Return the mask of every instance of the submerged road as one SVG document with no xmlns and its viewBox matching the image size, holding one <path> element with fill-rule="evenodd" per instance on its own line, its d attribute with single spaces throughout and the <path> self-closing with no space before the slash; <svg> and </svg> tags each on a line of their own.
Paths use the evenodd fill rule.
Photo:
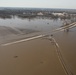
<svg viewBox="0 0 76 75">
<path fill-rule="evenodd" d="M 18 41 L 10 42 L 12 43 L 1 44 L 1 46 L 6 46 L 18 43 L 23 42 L 24 42 L 36 39 L 46 36 L 44 35 L 39 35 L 34 37 L 33 37 L 25 39 L 23 39 Z"/>
<path fill-rule="evenodd" d="M 61 52 L 60 48 L 58 44 L 54 38 L 51 38 L 54 43 L 55 47 L 56 47 L 56 51 L 58 55 L 58 57 L 65 71 L 67 75 L 74 75 L 73 72 L 72 72 L 70 67 L 69 64 L 66 64 Z"/>
<path fill-rule="evenodd" d="M 26 41 L 34 40 L 35 39 L 47 36 L 48 35 L 40 35 L 32 37 L 25 39 L 24 39 L 17 41 L 12 42 L 4 44 L 1 44 L 1 46 L 5 46 L 18 43 Z M 66 30 L 67 28 L 70 29 L 74 27 L 76 27 L 76 22 L 75 22 L 71 24 L 69 24 L 69 25 L 58 28 L 53 31 L 52 31 L 50 35 L 58 32 Z"/>
<path fill-rule="evenodd" d="M 65 26 L 55 29 L 53 32 L 63 31 L 67 29 L 72 29 L 70 28 L 76 27 L 76 22 L 73 23 L 68 25 L 65 25 Z"/>
</svg>

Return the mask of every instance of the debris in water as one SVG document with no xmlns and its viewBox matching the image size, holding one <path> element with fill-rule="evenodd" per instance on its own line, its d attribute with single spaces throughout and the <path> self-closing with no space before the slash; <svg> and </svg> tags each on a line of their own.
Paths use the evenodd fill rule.
<svg viewBox="0 0 76 75">
<path fill-rule="evenodd" d="M 47 24 L 49 24 L 48 22 Z"/>
<path fill-rule="evenodd" d="M 50 35 L 53 36 L 53 34 Z"/>
<path fill-rule="evenodd" d="M 14 58 L 18 58 L 18 56 L 14 56 Z"/>
</svg>

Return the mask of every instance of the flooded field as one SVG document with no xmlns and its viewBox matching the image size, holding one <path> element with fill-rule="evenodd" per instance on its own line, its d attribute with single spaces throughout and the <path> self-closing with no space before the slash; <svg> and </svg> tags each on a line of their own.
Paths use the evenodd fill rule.
<svg viewBox="0 0 76 75">
<path fill-rule="evenodd" d="M 54 45 L 53 45 L 49 42 L 50 41 L 45 39 L 39 38 L 41 39 L 37 39 L 25 42 L 15 44 L 6 46 L 1 46 L 0 49 L 0 60 L 1 58 L 0 63 L 0 74 L 3 75 L 23 75 L 21 74 L 26 75 L 48 75 L 46 74 L 51 75 L 49 74 L 54 75 L 66 75 L 66 73 L 61 64 L 58 58 Z"/>
<path fill-rule="evenodd" d="M 31 75 L 29 74 L 34 75 L 76 75 L 76 59 L 75 61 L 76 53 L 76 23 L 70 24 L 66 26 L 63 26 L 63 24 L 64 20 L 57 19 L 43 18 L 39 18 L 27 19 L 23 19 L 16 17 L 9 19 L 0 19 L 0 60 L 1 58 L 0 63 L 1 68 L 0 74 L 3 75 L 21 75 L 21 74 L 26 75 L 24 74 Z M 50 39 L 49 37 L 48 35 L 50 35 Z M 47 36 L 44 36 L 45 35 Z"/>
<path fill-rule="evenodd" d="M 76 54 L 76 28 L 71 28 L 73 29 L 69 29 L 68 33 L 67 31 L 59 32 L 55 34 L 54 35 L 55 38 L 58 44 L 59 44 L 60 50 L 64 58 L 64 59 L 66 62 L 68 66 L 73 73 L 73 75 L 76 75 L 76 58 L 75 60 Z"/>
<path fill-rule="evenodd" d="M 31 18 L 26 18 L 22 19 L 17 17 L 9 19 L 0 19 L 0 26 L 4 26 L 17 28 L 24 29 L 29 29 L 41 31 L 50 31 L 62 25 L 63 22 L 59 19 L 54 19 L 56 20 L 48 18 L 42 18 L 44 19 L 40 18 L 33 18 L 29 19 Z"/>
<path fill-rule="evenodd" d="M 46 33 L 47 35 L 49 31 L 49 34 L 51 32 L 55 29 L 61 26 L 62 26 L 63 21 L 59 19 L 55 19 L 54 21 L 54 19 L 46 18 L 38 18 L 40 17 L 34 18 L 23 18 L 25 19 L 22 18 L 14 17 L 10 19 L 5 18 L 7 19 L 1 19 L 0 17 L 0 40 L 1 42 L 0 43 L 4 43 L 5 42 L 10 41 L 17 38 L 18 39 L 27 37 L 32 36 L 34 36 L 38 34 L 38 35 L 41 34 Z"/>
</svg>

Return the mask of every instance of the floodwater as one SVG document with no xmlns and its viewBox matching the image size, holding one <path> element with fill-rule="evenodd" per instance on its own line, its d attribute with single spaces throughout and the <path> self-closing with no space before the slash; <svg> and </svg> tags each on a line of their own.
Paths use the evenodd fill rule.
<svg viewBox="0 0 76 75">
<path fill-rule="evenodd" d="M 66 73 L 61 64 L 58 58 L 54 45 L 53 45 L 49 42 L 50 41 L 45 39 L 39 38 L 41 39 L 30 40 L 32 41 L 23 42 L 15 44 L 8 46 L 10 45 L 6 46 L 1 46 L 0 49 L 0 75 L 66 75 Z"/>
<path fill-rule="evenodd" d="M 42 38 L 43 39 L 38 39 L 34 41 L 34 40 L 27 42 L 25 42 L 13 45 L 2 47 L 0 47 L 1 54 L 0 55 L 0 59 L 4 60 L 3 61 L 3 62 L 1 61 L 0 63 L 2 64 L 0 64 L 2 68 L 1 72 L 0 73 L 4 75 L 7 74 L 5 75 L 10 75 L 10 74 L 12 75 L 12 71 L 14 75 L 15 75 L 19 74 L 18 75 L 24 74 L 31 75 L 29 74 L 34 75 L 65 75 L 65 70 L 63 69 L 61 63 L 63 62 L 60 62 L 57 55 L 56 49 L 52 44 L 51 46 L 49 40 L 46 40 Z M 63 21 L 58 19 L 59 20 L 47 19 L 34 18 L 32 19 L 23 19 L 16 17 L 15 18 L 7 19 L 0 19 L 0 26 L 3 27 L 7 27 L 5 28 L 9 27 L 9 29 L 12 28 L 16 30 L 17 29 L 25 29 L 31 30 L 38 31 L 42 34 L 42 32 L 46 32 L 47 34 L 51 35 L 52 33 L 52 37 L 56 40 L 57 45 L 58 44 L 61 54 L 62 57 L 66 65 L 68 70 L 71 74 L 72 75 L 76 75 L 76 58 L 75 60 L 76 54 L 76 29 L 75 27 L 73 28 L 68 29 L 70 28 L 68 28 L 62 31 L 61 30 L 59 31 L 55 31 L 55 34 L 53 31 L 58 28 L 59 28 L 63 25 Z M 4 40 L 3 38 L 0 38 L 1 40 L 3 39 L 3 41 L 7 39 L 7 37 L 4 37 Z M 10 35 L 10 37 L 8 36 L 9 40 L 13 35 Z M 2 35 L 3 37 L 6 33 L 4 32 L 3 31 L 4 35 Z M 12 59 L 14 58 L 19 58 L 17 59 Z M 6 67 L 8 67 L 7 71 L 6 68 Z M 3 71 L 4 69 L 5 73 Z M 11 34 L 10 32 L 9 34 Z M 47 52 L 47 56 L 46 54 Z M 26 62 L 25 60 L 26 58 Z M 9 65 L 10 63 L 10 67 Z M 18 70 L 19 68 L 19 72 Z M 26 73 L 25 71 L 26 69 Z M 69 75 L 68 73 L 67 75 Z M 18 31 L 20 30 L 17 30 Z M 7 32 L 8 34 L 8 31 Z M 46 33 L 43 33 L 44 34 Z M 50 50 L 52 51 L 49 51 Z M 20 56 L 22 57 L 19 57 Z"/>
<path fill-rule="evenodd" d="M 14 17 L 10 19 L 5 18 L 7 19 L 4 19 L 0 18 L 0 44 L 3 43 L 11 41 L 14 39 L 17 39 L 15 40 L 19 39 L 31 36 L 33 36 L 45 33 L 48 34 L 48 33 L 53 31 L 55 29 L 61 26 L 62 26 L 63 21 L 62 21 L 59 19 L 53 19 L 55 20 L 48 18 L 38 18 L 40 17 L 34 18 L 23 18 L 25 19 L 22 18 Z"/>
<path fill-rule="evenodd" d="M 23 19 L 16 17 L 15 18 L 7 19 L 0 19 L 0 26 L 6 26 L 18 28 L 25 29 L 31 29 L 41 31 L 50 31 L 62 25 L 63 22 L 62 21 L 58 19 L 57 21 L 55 18 L 55 20 L 47 18 L 42 19 L 40 18 L 35 18 L 29 19 L 27 18 Z"/>
<path fill-rule="evenodd" d="M 54 37 L 59 45 L 60 49 L 61 52 L 67 65 L 70 69 L 70 71 L 74 74 L 72 75 L 76 75 L 76 57 L 75 59 L 76 55 L 76 28 L 71 28 L 73 29 L 69 29 L 67 32 L 67 30 L 65 31 L 59 32 L 55 34 L 54 33 Z"/>
</svg>

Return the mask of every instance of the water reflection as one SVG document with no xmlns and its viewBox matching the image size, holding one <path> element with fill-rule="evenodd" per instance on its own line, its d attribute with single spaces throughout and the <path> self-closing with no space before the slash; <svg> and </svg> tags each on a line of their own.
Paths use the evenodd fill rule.
<svg viewBox="0 0 76 75">
<path fill-rule="evenodd" d="M 56 20 L 60 19 L 63 20 L 61 18 L 48 16 L 36 16 L 38 15 L 33 16 L 23 15 L 5 15 L 7 14 L 4 15 L 0 14 L 0 18 L 3 19 L 11 19 L 11 18 L 15 19 L 15 17 L 17 17 L 21 19 L 27 19 L 32 20 L 37 18 L 40 19 L 45 19 Z"/>
<path fill-rule="evenodd" d="M 13 17 L 10 15 L 1 15 L 0 13 L 0 18 L 3 19 L 11 19 Z"/>
<path fill-rule="evenodd" d="M 4 19 L 0 19 L 0 26 L 4 26 L 13 27 L 20 28 L 31 29 L 41 31 L 49 31 L 54 29 L 62 25 L 62 21 L 59 19 L 53 19 L 49 17 L 32 17 L 24 18 L 16 16 L 10 16 L 13 18 L 7 19 L 2 18 Z"/>
</svg>

